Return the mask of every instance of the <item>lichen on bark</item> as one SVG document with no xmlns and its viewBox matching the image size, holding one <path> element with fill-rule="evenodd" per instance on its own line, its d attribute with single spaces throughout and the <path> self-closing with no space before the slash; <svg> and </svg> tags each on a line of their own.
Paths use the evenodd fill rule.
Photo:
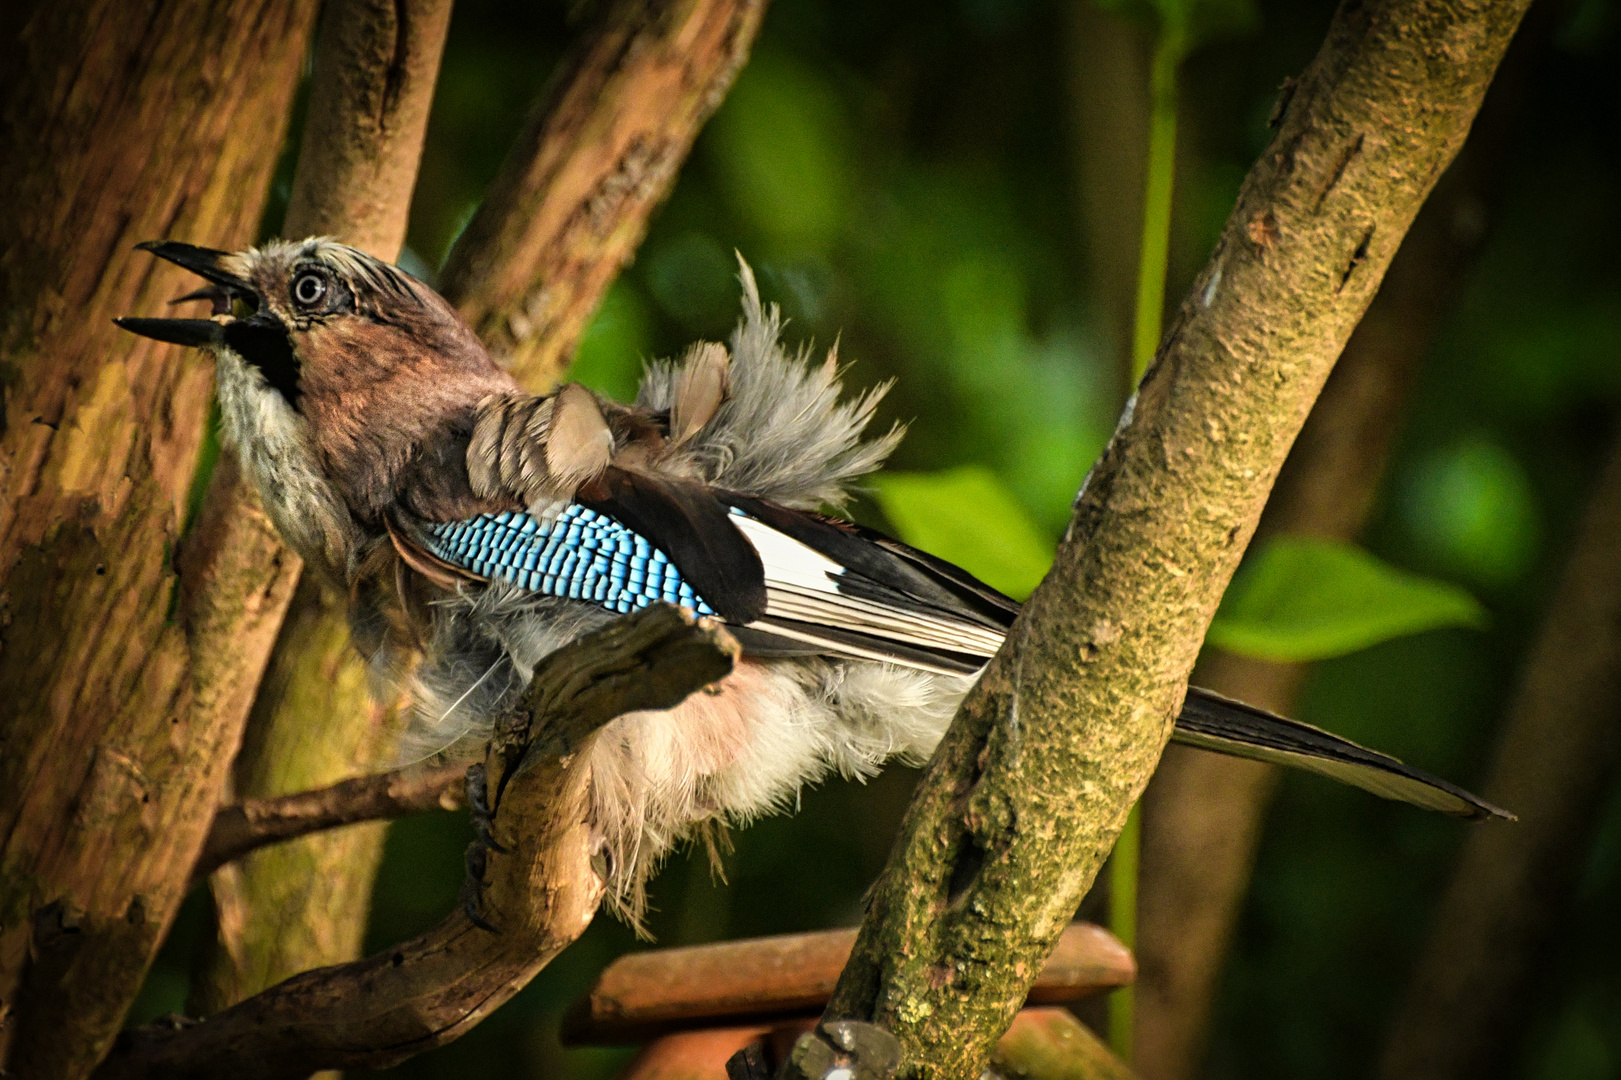
<svg viewBox="0 0 1621 1080">
<path fill-rule="evenodd" d="M 902 1040 L 904 1077 L 976 1078 L 1051 946 L 1090 883 L 1162 751 L 1208 622 L 1252 531 L 1285 454 L 1426 194 L 1460 145 L 1526 3 L 1389 1 L 1341 5 L 1319 54 L 1294 89 L 1272 144 L 1251 170 L 1214 254 L 1172 323 L 1130 410 L 1085 485 L 1052 569 L 960 711 L 923 777 L 827 1015 L 878 1022 Z"/>
</svg>

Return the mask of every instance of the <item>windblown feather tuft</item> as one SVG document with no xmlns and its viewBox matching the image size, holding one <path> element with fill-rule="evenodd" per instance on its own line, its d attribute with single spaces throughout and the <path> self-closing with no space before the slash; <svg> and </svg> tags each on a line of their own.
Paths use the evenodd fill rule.
<svg viewBox="0 0 1621 1080">
<path fill-rule="evenodd" d="M 674 452 L 710 484 L 802 509 L 844 505 L 849 483 L 879 468 L 905 434 L 899 424 L 880 437 L 863 443 L 862 436 L 890 385 L 886 383 L 842 403 L 836 346 L 822 365 L 809 364 L 805 349 L 791 357 L 779 343 L 782 321 L 777 305 L 763 306 L 752 270 L 740 259 L 740 279 L 743 289 L 743 316 L 731 339 L 730 392 L 710 420 Z M 650 365 L 639 388 L 637 404 L 653 411 L 675 410 L 683 364 L 661 360 Z"/>
</svg>

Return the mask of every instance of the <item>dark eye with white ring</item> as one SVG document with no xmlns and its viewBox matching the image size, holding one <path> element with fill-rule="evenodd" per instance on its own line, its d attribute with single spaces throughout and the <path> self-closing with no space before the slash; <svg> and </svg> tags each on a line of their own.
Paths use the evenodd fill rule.
<svg viewBox="0 0 1621 1080">
<path fill-rule="evenodd" d="M 326 295 L 328 286 L 324 275 L 314 271 L 306 271 L 296 278 L 292 287 L 292 296 L 296 304 L 304 308 L 312 308 L 318 305 Z"/>
</svg>

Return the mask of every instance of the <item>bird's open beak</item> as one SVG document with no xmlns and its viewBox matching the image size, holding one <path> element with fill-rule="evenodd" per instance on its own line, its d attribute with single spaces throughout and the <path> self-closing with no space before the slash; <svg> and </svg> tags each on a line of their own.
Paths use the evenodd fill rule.
<svg viewBox="0 0 1621 1080">
<path fill-rule="evenodd" d="M 147 251 L 187 269 L 208 280 L 211 284 L 177 299 L 175 303 L 192 300 L 211 300 L 215 316 L 233 316 L 233 302 L 245 303 L 250 310 L 258 310 L 259 298 L 251 283 L 231 271 L 238 257 L 230 253 L 172 241 L 150 241 L 137 245 L 137 249 Z M 188 346 L 200 346 L 220 343 L 223 339 L 225 322 L 217 319 L 176 319 L 125 317 L 114 320 L 122 329 L 157 340 Z"/>
</svg>

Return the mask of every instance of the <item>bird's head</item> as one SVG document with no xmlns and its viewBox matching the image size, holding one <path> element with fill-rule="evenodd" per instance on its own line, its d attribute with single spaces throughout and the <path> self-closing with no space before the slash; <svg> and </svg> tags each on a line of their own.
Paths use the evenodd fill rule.
<svg viewBox="0 0 1621 1080">
<path fill-rule="evenodd" d="M 338 393 L 352 400 L 354 394 L 416 370 L 419 377 L 488 375 L 495 366 L 464 322 L 440 296 L 399 269 L 331 239 L 314 238 L 300 242 L 277 241 L 242 252 L 225 252 L 172 241 L 152 241 L 138 247 L 192 271 L 210 283 L 175 301 L 210 301 L 211 318 L 122 318 L 117 324 L 137 334 L 183 345 L 228 349 L 261 373 L 265 382 L 297 410 L 308 396 Z"/>
<path fill-rule="evenodd" d="M 442 445 L 470 427 L 473 408 L 486 395 L 514 390 L 515 382 L 497 365 L 455 310 L 433 290 L 392 265 L 325 237 L 296 242 L 276 241 L 242 252 L 226 252 L 170 241 L 152 241 L 139 247 L 202 276 L 207 284 L 177 301 L 209 301 L 209 318 L 121 318 L 123 329 L 162 341 L 210 349 L 219 361 L 221 411 L 227 438 L 243 447 L 274 441 L 283 445 L 308 444 L 323 472 L 361 513 L 392 499 L 400 472 L 427 447 Z"/>
</svg>

